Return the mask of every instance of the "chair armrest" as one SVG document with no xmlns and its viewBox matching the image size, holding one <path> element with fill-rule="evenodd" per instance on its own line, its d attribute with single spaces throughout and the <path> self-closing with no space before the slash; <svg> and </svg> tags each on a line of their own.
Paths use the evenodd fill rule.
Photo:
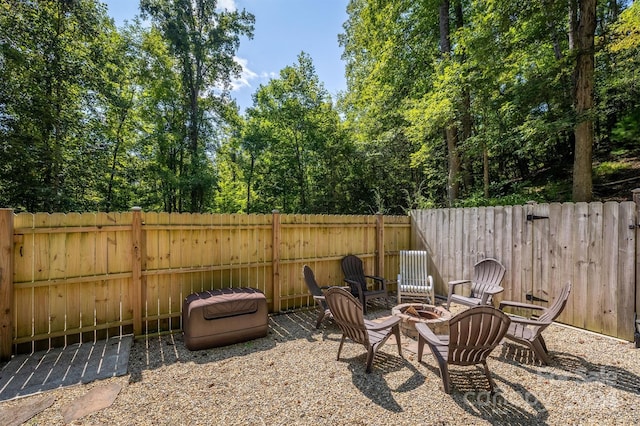
<svg viewBox="0 0 640 426">
<path fill-rule="evenodd" d="M 329 289 L 332 288 L 339 288 L 347 290 L 351 289 L 350 288 L 350 286 L 321 286 L 320 289 L 324 291 Z"/>
<path fill-rule="evenodd" d="M 505 307 L 520 308 L 535 310 L 543 310 L 548 309 L 544 307 L 539 305 L 530 304 L 525 302 L 509 301 L 501 301 L 499 305 L 499 309 L 501 310 Z"/>
<path fill-rule="evenodd" d="M 499 286 L 491 286 L 486 288 L 485 288 L 481 295 L 481 304 L 484 305 L 488 304 L 489 299 L 494 295 L 504 291 L 504 288 Z"/>
<path fill-rule="evenodd" d="M 450 287 L 462 284 L 471 282 L 471 280 L 452 280 L 454 281 L 449 281 L 448 284 Z"/>
<path fill-rule="evenodd" d="M 527 325 L 540 326 L 544 326 L 550 324 L 550 323 L 533 319 L 529 319 L 521 317 L 515 316 L 510 315 L 509 318 L 510 318 L 512 323 L 517 323 Z"/>
<path fill-rule="evenodd" d="M 364 299 L 363 291 L 359 283 L 356 281 L 346 278 L 344 278 L 345 284 L 346 282 L 349 286 L 350 292 L 353 294 L 358 294 L 358 297 L 361 303 L 363 303 Z"/>
<path fill-rule="evenodd" d="M 493 295 L 497 294 L 505 290 L 504 289 L 504 288 L 500 286 L 490 286 L 492 287 L 487 287 L 484 291 L 484 293 L 488 294 Z"/>
<path fill-rule="evenodd" d="M 426 324 L 422 323 L 416 323 L 415 326 L 416 330 L 429 344 L 434 345 L 446 345 L 447 342 L 440 339 Z"/>
<path fill-rule="evenodd" d="M 376 282 L 380 283 L 380 289 L 382 290 L 386 290 L 386 281 L 384 278 L 376 276 L 369 275 L 365 275 L 365 279 L 366 278 L 372 279 L 375 283 Z"/>
<path fill-rule="evenodd" d="M 367 321 L 367 330 L 371 331 L 375 331 L 384 329 L 395 326 L 397 324 L 401 321 L 401 317 L 391 316 L 384 321 L 380 323 L 373 322 L 371 321 Z"/>
<path fill-rule="evenodd" d="M 451 298 L 454 292 L 455 287 L 462 284 L 469 283 L 472 281 L 470 280 L 454 280 L 448 282 L 448 289 L 447 304 L 447 308 L 448 310 L 450 304 Z"/>
</svg>

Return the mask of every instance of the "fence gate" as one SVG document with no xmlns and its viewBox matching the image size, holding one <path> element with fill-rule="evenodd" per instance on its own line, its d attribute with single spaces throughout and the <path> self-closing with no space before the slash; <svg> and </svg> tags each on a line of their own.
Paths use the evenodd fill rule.
<svg viewBox="0 0 640 426">
<path fill-rule="evenodd" d="M 634 337 L 634 315 L 636 303 L 637 235 L 637 208 L 634 202 L 574 203 L 531 204 L 516 206 L 426 210 L 411 212 L 417 230 L 415 244 L 426 246 L 433 258 L 437 294 L 446 295 L 446 281 L 471 277 L 473 264 L 484 257 L 494 257 L 501 261 L 507 269 L 503 283 L 505 290 L 496 300 L 511 300 L 531 302 L 545 306 L 552 302 L 559 289 L 568 282 L 573 283 L 569 301 L 558 321 L 631 341 Z"/>
</svg>

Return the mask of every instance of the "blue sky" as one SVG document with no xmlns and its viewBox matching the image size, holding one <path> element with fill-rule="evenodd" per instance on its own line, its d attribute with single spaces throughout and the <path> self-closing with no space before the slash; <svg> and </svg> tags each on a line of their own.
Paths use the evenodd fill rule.
<svg viewBox="0 0 640 426">
<path fill-rule="evenodd" d="M 236 99 L 242 112 L 252 105 L 251 95 L 255 92 L 260 84 L 266 84 L 270 78 L 278 77 L 279 71 L 287 66 L 296 64 L 298 55 L 302 50 L 311 56 L 318 76 L 335 101 L 337 93 L 346 89 L 344 74 L 344 63 L 341 59 L 342 49 L 337 42 L 338 34 L 343 32 L 342 24 L 347 20 L 346 7 L 349 0 L 219 0 L 217 5 L 229 8 L 245 9 L 255 15 L 254 39 L 243 39 L 237 54 L 238 61 L 242 64 L 245 70 L 241 78 L 233 84 L 235 88 L 231 95 Z M 114 18 L 117 26 L 121 26 L 125 20 L 132 20 L 139 12 L 139 2 L 134 0 L 100 0 L 108 5 L 108 14 Z"/>
</svg>

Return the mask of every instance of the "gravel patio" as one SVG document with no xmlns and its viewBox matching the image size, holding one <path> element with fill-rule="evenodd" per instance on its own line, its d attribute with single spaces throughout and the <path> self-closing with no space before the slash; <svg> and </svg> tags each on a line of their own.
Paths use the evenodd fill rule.
<svg viewBox="0 0 640 426">
<path fill-rule="evenodd" d="M 226 347 L 193 352 L 186 349 L 179 334 L 136 340 L 131 348 L 127 375 L 49 391 L 42 394 L 0 403 L 0 410 L 10 410 L 46 397 L 54 402 L 26 424 L 51 425 L 65 424 L 63 413 L 66 407 L 95 388 L 107 386 L 122 387 L 110 406 L 76 420 L 71 424 L 140 425 L 376 425 L 519 424 L 581 425 L 640 423 L 640 354 L 631 343 L 555 324 L 546 330 L 545 338 L 553 359 L 552 366 L 542 366 L 533 361 L 529 350 L 505 340 L 493 353 L 488 364 L 497 385 L 497 393 L 490 396 L 484 375 L 479 367 L 453 367 L 451 371 L 452 395 L 444 394 L 437 365 L 430 354 L 417 363 L 415 341 L 403 337 L 403 358 L 398 356 L 393 337 L 377 354 L 371 375 L 364 372 L 366 353 L 362 346 L 347 341 L 340 362 L 335 359 L 341 335 L 336 325 L 326 322 L 318 331 L 314 327 L 316 310 L 303 310 L 269 317 L 268 337 Z M 389 310 L 377 305 L 368 315 L 372 319 L 389 315 Z"/>
</svg>

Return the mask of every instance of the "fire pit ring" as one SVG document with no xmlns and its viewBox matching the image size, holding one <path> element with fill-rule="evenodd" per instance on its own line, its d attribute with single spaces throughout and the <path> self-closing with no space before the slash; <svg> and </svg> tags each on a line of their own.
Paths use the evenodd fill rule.
<svg viewBox="0 0 640 426">
<path fill-rule="evenodd" d="M 397 317 L 401 318 L 400 327 L 401 331 L 409 338 L 417 339 L 418 335 L 414 325 L 419 322 L 427 324 L 435 334 L 448 334 L 449 319 L 452 317 L 451 313 L 443 307 L 417 303 L 407 303 L 395 306 L 392 310 L 392 314 Z M 419 316 L 408 314 L 407 310 L 417 312 Z"/>
</svg>

